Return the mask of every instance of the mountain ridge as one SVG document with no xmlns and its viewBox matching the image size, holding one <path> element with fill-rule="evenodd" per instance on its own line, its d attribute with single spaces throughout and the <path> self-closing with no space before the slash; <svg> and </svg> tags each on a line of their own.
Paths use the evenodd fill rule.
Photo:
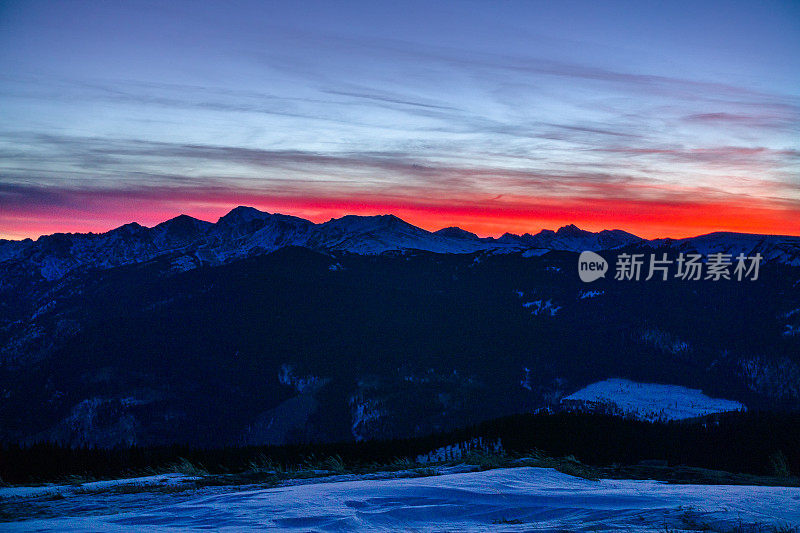
<svg viewBox="0 0 800 533">
<path fill-rule="evenodd" d="M 264 212 L 249 206 L 238 206 L 213 223 L 182 214 L 151 227 L 132 222 L 102 233 L 56 233 L 33 240 L 0 240 L 0 264 L 19 260 L 49 280 L 59 279 L 77 267 L 106 268 L 148 261 L 167 254 L 178 253 L 190 256 L 198 263 L 214 265 L 274 251 L 285 246 L 298 246 L 325 252 L 345 252 L 366 255 L 415 250 L 443 253 L 462 253 L 523 252 L 531 250 L 592 251 L 608 250 L 638 245 L 654 248 L 665 247 L 682 251 L 749 253 L 760 252 L 767 260 L 778 259 L 791 265 L 800 265 L 800 237 L 718 232 L 681 239 L 645 239 L 620 229 L 591 232 L 570 224 L 555 230 L 544 229 L 535 234 L 525 233 L 521 235 L 506 233 L 498 238 L 482 237 L 457 227 L 449 227 L 432 232 L 413 225 L 392 214 L 369 216 L 347 215 L 320 223 L 289 215 Z"/>
<path fill-rule="evenodd" d="M 800 238 L 717 233 L 687 239 L 647 241 L 617 229 L 594 233 L 572 226 L 498 240 L 476 238 L 457 229 L 429 233 L 394 216 L 344 217 L 317 224 L 304 219 L 239 207 L 213 223 L 182 215 L 148 229 L 134 222 L 102 234 L 56 234 L 29 242 L 9 241 L 0 250 L 0 442 L 56 442 L 105 446 L 190 442 L 223 445 L 395 438 L 451 429 L 510 414 L 561 406 L 560 399 L 601 380 L 618 379 L 703 390 L 707 396 L 739 402 L 749 409 L 800 409 Z M 679 253 L 758 253 L 767 258 L 756 281 L 675 280 L 629 283 L 603 277 L 586 286 L 576 275 L 580 250 L 595 247 L 612 266 L 622 253 L 676 259 Z"/>
</svg>

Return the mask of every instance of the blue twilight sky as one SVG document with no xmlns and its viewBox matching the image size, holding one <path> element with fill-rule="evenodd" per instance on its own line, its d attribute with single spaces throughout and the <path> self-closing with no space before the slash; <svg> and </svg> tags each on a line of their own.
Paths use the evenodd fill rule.
<svg viewBox="0 0 800 533">
<path fill-rule="evenodd" d="M 456 224 L 484 235 L 536 230 L 572 222 L 589 229 L 620 227 L 647 236 L 681 236 L 719 229 L 800 234 L 800 2 L 156 2 L 0 1 L 0 238 L 34 237 L 55 231 L 102 231 L 133 220 L 150 225 L 183 212 L 213 220 L 239 203 L 320 220 L 334 216 L 391 212 L 429 229 Z"/>
</svg>

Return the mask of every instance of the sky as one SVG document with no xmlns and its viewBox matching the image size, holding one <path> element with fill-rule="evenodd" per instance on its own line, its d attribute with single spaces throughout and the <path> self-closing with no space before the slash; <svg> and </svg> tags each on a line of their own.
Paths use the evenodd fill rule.
<svg viewBox="0 0 800 533">
<path fill-rule="evenodd" d="M 0 238 L 17 239 L 59 232 L 105 231 L 132 221 L 150 226 L 183 213 L 213 222 L 238 204 L 323 221 L 348 214 L 394 214 L 429 231 L 456 225 L 484 236 L 537 231 L 573 223 L 587 230 L 624 229 L 644 237 L 686 237 L 716 230 L 800 235 L 800 2 L 601 1 L 371 2 L 105 2 L 0 0 Z"/>
</svg>

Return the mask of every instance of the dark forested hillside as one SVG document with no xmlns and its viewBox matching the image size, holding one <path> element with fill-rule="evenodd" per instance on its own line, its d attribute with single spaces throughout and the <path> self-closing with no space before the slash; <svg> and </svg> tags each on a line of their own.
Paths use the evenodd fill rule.
<svg viewBox="0 0 800 533">
<path fill-rule="evenodd" d="M 56 281 L 38 280 L 14 305 L 3 306 L 0 435 L 5 442 L 57 441 L 70 445 L 165 444 L 176 443 L 209 446 L 410 437 L 462 427 L 492 418 L 559 405 L 560 399 L 592 382 L 612 377 L 701 388 L 708 396 L 738 400 L 751 409 L 792 410 L 800 407 L 800 336 L 785 333 L 800 319 L 800 268 L 773 261 L 763 265 L 758 281 L 614 281 L 613 274 L 588 285 L 577 278 L 577 253 L 557 250 L 527 258 L 525 253 L 442 254 L 414 251 L 366 255 L 285 247 L 274 252 L 215 266 L 203 265 L 184 271 L 174 269 L 179 258 L 171 254 L 138 264 L 75 271 Z M 602 253 L 613 263 L 618 250 Z"/>
</svg>

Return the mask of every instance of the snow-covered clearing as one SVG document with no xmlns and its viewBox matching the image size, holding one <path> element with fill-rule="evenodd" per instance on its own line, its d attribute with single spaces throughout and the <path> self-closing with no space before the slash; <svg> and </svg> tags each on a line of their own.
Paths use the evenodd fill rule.
<svg viewBox="0 0 800 533">
<path fill-rule="evenodd" d="M 562 399 L 563 404 L 583 402 L 588 406 L 595 405 L 606 405 L 618 410 L 624 415 L 644 420 L 676 420 L 699 417 L 714 413 L 744 410 L 746 406 L 736 401 L 708 397 L 699 390 L 673 385 L 642 383 L 616 378 L 594 383 Z"/>
</svg>

